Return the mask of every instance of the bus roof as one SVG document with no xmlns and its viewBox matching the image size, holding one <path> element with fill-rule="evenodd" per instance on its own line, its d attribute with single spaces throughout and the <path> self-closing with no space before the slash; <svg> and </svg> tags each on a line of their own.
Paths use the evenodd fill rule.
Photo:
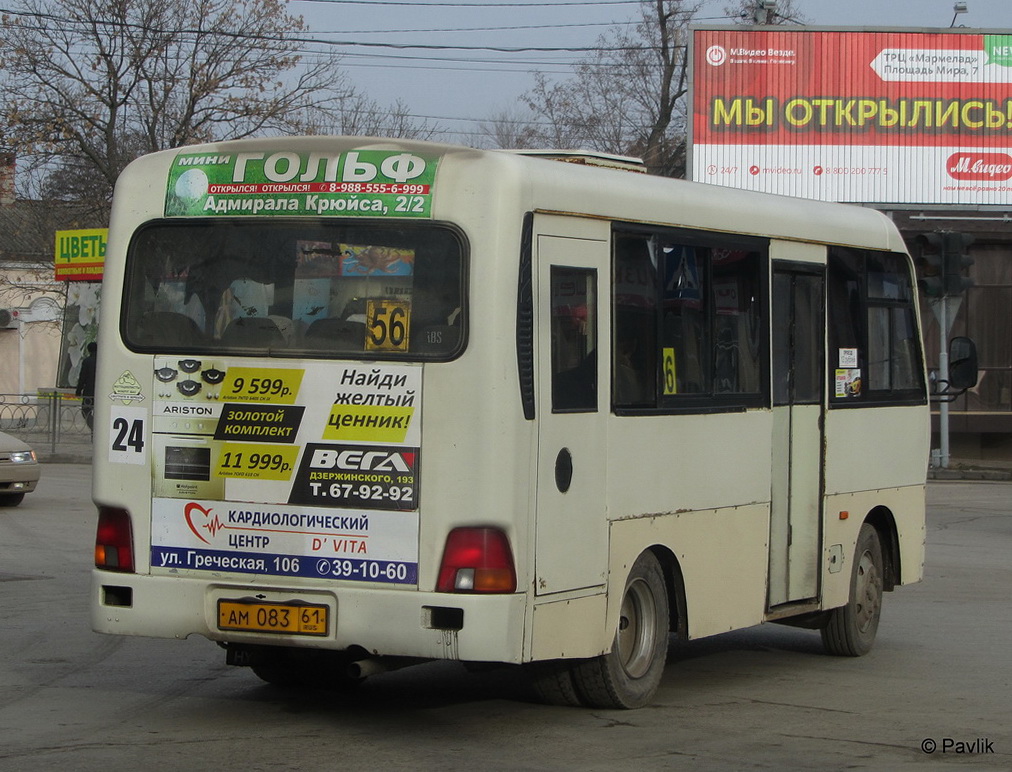
<svg viewBox="0 0 1012 772">
<path fill-rule="evenodd" d="M 503 152 L 421 141 L 362 137 L 313 136 L 260 138 L 183 147 L 146 156 L 131 163 L 120 182 L 127 186 L 132 178 L 147 189 L 152 179 L 168 180 L 168 170 L 178 156 L 221 158 L 239 153 L 296 155 L 318 159 L 353 152 L 406 153 L 437 160 L 438 168 L 432 188 L 436 198 L 446 198 L 447 207 L 435 205 L 430 215 L 438 219 L 459 210 L 459 199 L 446 195 L 446 187 L 466 188 L 466 196 L 474 197 L 493 180 L 505 188 L 498 200 L 509 201 L 526 210 L 602 218 L 633 223 L 663 225 L 793 240 L 898 251 L 907 251 L 896 228 L 884 214 L 870 208 L 785 197 L 639 173 L 596 165 L 558 162 L 550 156 L 571 157 L 556 150 L 549 154 Z"/>
</svg>

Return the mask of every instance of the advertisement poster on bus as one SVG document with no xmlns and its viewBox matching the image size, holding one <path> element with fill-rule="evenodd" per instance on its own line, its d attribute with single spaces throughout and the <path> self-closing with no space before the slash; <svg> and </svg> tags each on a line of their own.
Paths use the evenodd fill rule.
<svg viewBox="0 0 1012 772">
<path fill-rule="evenodd" d="M 690 176 L 696 181 L 821 200 L 852 202 L 941 205 L 1009 205 L 1012 201 L 1012 36 L 957 30 L 919 33 L 894 30 L 751 30 L 722 27 L 694 30 Z"/>
<path fill-rule="evenodd" d="M 152 571 L 202 570 L 412 584 L 417 578 L 417 552 L 420 460 L 421 368 L 415 365 L 345 363 L 338 368 L 319 362 L 290 367 L 276 362 L 231 361 L 226 358 L 158 357 L 154 361 L 156 390 L 152 407 Z M 124 425 L 123 443 L 129 445 L 132 432 Z"/>
<path fill-rule="evenodd" d="M 207 154 L 184 151 L 177 153 L 170 170 L 165 201 L 165 216 L 285 216 L 308 215 L 381 216 L 414 218 L 431 216 L 431 202 L 438 158 L 397 151 L 363 149 L 330 155 L 289 151 Z"/>
</svg>

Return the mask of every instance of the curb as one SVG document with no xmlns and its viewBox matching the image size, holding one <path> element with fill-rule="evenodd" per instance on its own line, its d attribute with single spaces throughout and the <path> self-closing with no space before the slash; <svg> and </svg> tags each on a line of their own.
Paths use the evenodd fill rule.
<svg viewBox="0 0 1012 772">
<path fill-rule="evenodd" d="M 73 464 L 92 465 L 92 456 L 75 453 L 64 453 L 58 452 L 54 454 L 36 452 L 40 464 Z"/>
<path fill-rule="evenodd" d="M 927 480 L 946 481 L 1012 481 L 1012 470 L 975 468 L 928 468 Z"/>
</svg>

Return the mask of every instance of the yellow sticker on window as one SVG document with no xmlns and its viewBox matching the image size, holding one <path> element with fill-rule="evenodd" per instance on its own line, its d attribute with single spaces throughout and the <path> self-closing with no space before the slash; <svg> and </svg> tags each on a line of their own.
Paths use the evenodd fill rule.
<svg viewBox="0 0 1012 772">
<path fill-rule="evenodd" d="M 404 352 L 409 351 L 410 327 L 410 302 L 401 300 L 385 299 L 369 299 L 367 305 L 367 328 L 365 346 L 366 351 L 381 351 Z"/>
<path fill-rule="evenodd" d="M 677 394 L 676 364 L 675 349 L 672 347 L 664 347 L 663 352 L 662 364 L 663 370 L 664 382 L 663 395 L 672 395 Z"/>
</svg>

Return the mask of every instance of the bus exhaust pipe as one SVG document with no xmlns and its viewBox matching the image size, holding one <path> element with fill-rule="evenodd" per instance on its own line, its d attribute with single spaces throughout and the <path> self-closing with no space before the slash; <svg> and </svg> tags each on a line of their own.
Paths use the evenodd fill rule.
<svg viewBox="0 0 1012 772">
<path fill-rule="evenodd" d="M 410 657 L 371 657 L 351 662 L 346 669 L 347 676 L 353 679 L 362 679 L 382 673 L 396 670 L 425 662 L 426 659 Z"/>
<path fill-rule="evenodd" d="M 355 679 L 363 679 L 389 670 L 390 668 L 379 659 L 364 659 L 350 663 L 345 671 L 349 677 Z"/>
</svg>

